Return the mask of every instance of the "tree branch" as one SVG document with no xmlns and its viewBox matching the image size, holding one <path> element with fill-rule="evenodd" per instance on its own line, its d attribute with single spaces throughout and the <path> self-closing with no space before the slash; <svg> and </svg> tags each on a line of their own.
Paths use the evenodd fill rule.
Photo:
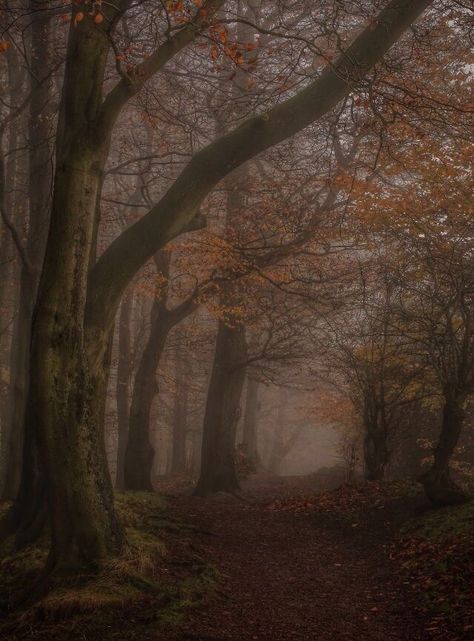
<svg viewBox="0 0 474 641">
<path fill-rule="evenodd" d="M 176 33 L 157 48 L 152 55 L 147 58 L 130 72 L 119 81 L 106 97 L 102 106 L 101 113 L 99 117 L 100 125 L 109 127 L 114 123 L 124 106 L 132 96 L 136 95 L 147 81 L 161 69 L 170 60 L 196 38 L 202 30 L 208 26 L 210 20 L 224 3 L 224 0 L 207 0 L 197 11 L 193 20 L 185 25 Z"/>
<path fill-rule="evenodd" d="M 237 128 L 204 148 L 195 155 L 165 195 L 144 217 L 121 234 L 102 255 L 91 273 L 87 312 L 87 321 L 97 327 L 105 328 L 111 325 L 122 292 L 137 270 L 160 248 L 183 231 L 195 215 L 204 199 L 218 182 L 233 170 L 251 158 L 295 134 L 328 113 L 358 84 L 433 0 L 392 0 L 362 32 L 345 52 L 315 80 L 297 94 L 264 113 L 249 119 Z"/>
</svg>

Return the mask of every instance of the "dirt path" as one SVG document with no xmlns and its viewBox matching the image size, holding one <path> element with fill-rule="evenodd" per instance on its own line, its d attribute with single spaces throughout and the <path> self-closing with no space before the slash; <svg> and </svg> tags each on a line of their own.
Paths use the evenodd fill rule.
<svg viewBox="0 0 474 641">
<path fill-rule="evenodd" d="M 385 549 L 386 535 L 372 529 L 352 534 L 350 529 L 340 530 L 322 522 L 315 514 L 285 512 L 269 509 L 273 497 L 299 492 L 298 488 L 285 486 L 280 482 L 262 480 L 245 489 L 255 496 L 252 501 L 243 501 L 230 497 L 218 497 L 208 500 L 180 497 L 173 501 L 175 511 L 199 530 L 189 534 L 189 545 L 206 558 L 221 574 L 219 592 L 206 609 L 194 612 L 178 638 L 182 641 L 416 641 L 423 638 L 405 600 L 402 587 L 392 581 L 390 563 Z"/>
</svg>

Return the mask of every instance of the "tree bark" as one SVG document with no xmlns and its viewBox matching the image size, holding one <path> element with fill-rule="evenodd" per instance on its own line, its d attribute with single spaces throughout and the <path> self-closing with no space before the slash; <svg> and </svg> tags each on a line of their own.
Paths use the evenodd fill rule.
<svg viewBox="0 0 474 641">
<path fill-rule="evenodd" d="M 71 24 L 56 146 L 56 166 L 49 235 L 33 320 L 30 359 L 30 381 L 26 413 L 27 431 L 34 431 L 43 468 L 51 525 L 51 546 L 47 569 L 59 572 L 97 564 L 102 558 L 119 553 L 124 535 L 114 510 L 112 485 L 108 474 L 102 424 L 98 423 L 103 415 L 110 349 L 106 335 L 100 348 L 102 359 L 92 360 L 89 337 L 84 331 L 85 298 L 96 212 L 96 200 L 110 140 L 92 125 L 102 102 L 101 90 L 110 43 L 107 34 L 89 19 L 77 25 Z"/>
<path fill-rule="evenodd" d="M 243 428 L 243 451 L 245 458 L 245 464 L 251 473 L 257 472 L 262 466 L 260 456 L 258 451 L 257 434 L 257 419 L 259 406 L 258 395 L 259 381 L 253 377 L 249 376 L 247 380 L 247 384 L 245 408 Z"/>
<path fill-rule="evenodd" d="M 389 453 L 387 445 L 387 431 L 382 412 L 376 405 L 375 401 L 372 399 L 366 402 L 364 414 L 364 426 L 365 430 L 364 443 L 364 453 L 365 475 L 366 480 L 371 481 L 379 481 L 384 479 L 386 466 L 389 460 Z"/>
<path fill-rule="evenodd" d="M 235 467 L 235 440 L 237 423 L 240 415 L 240 404 L 245 375 L 246 350 L 245 331 L 241 324 L 230 328 L 223 321 L 219 321 L 214 358 L 207 399 L 203 428 L 203 437 L 201 455 L 201 472 L 194 495 L 203 496 L 220 491 L 233 492 L 240 489 Z"/>
<path fill-rule="evenodd" d="M 292 431 L 289 437 L 285 440 L 283 435 L 285 424 L 285 416 L 288 400 L 288 390 L 282 388 L 280 394 L 280 399 L 274 428 L 272 448 L 268 465 L 269 470 L 275 474 L 279 474 L 281 466 L 284 460 L 292 450 L 300 437 L 303 427 L 302 425 L 296 426 Z"/>
<path fill-rule="evenodd" d="M 117 383 L 116 395 L 117 407 L 118 437 L 117 452 L 116 488 L 120 490 L 125 489 L 124 471 L 125 459 L 125 454 L 127 445 L 129 424 L 130 402 L 131 362 L 131 315 L 133 303 L 133 299 L 131 293 L 123 298 L 119 320 Z"/>
<path fill-rule="evenodd" d="M 51 94 L 51 84 L 48 79 L 50 71 L 49 46 L 51 15 L 47 12 L 41 11 L 44 7 L 44 0 L 29 0 L 32 11 L 31 38 L 29 128 L 29 218 L 26 252 L 28 264 L 23 263 L 21 267 L 19 299 L 19 307 L 14 330 L 11 353 L 11 401 L 12 405 L 7 445 L 8 453 L 3 498 L 6 500 L 15 498 L 19 487 L 21 472 L 26 399 L 28 386 L 28 367 L 32 317 L 46 241 L 52 176 L 51 169 L 50 147 L 48 143 Z"/>
<path fill-rule="evenodd" d="M 22 263 L 26 253 L 19 230 L 25 225 L 27 201 L 22 194 L 18 174 L 25 170 L 25 156 L 21 153 L 20 134 L 21 110 L 20 106 L 25 99 L 26 74 L 21 66 L 21 54 L 14 46 L 6 51 L 6 79 L 4 107 L 8 106 L 0 124 L 0 266 L 1 270 L 0 291 L 1 324 L 0 329 L 0 368 L 4 373 L 0 381 L 1 460 L 2 492 L 7 500 L 13 493 L 18 469 L 18 460 L 21 450 L 21 444 L 12 433 L 12 415 L 14 411 L 13 393 L 14 369 L 17 361 L 14 356 L 16 350 L 15 331 L 17 325 L 19 300 L 19 289 L 17 285 Z M 0 18 L 1 26 L 6 28 L 5 15 L 5 10 Z"/>
<path fill-rule="evenodd" d="M 430 469 L 424 474 L 419 479 L 429 500 L 435 505 L 440 506 L 460 504 L 469 499 L 468 495 L 452 480 L 449 467 L 453 455 L 461 434 L 465 418 L 464 399 L 453 397 L 446 400 L 444 405 L 440 437 L 434 452 L 434 460 Z"/>
<path fill-rule="evenodd" d="M 181 353 L 177 355 L 176 380 L 176 390 L 174 398 L 174 406 L 173 419 L 174 417 L 172 448 L 171 467 L 171 473 L 176 475 L 183 474 L 186 470 L 186 443 L 188 410 L 189 386 L 186 376 L 187 375 L 186 360 Z"/>
<path fill-rule="evenodd" d="M 167 316 L 160 301 L 155 299 L 152 306 L 150 334 L 136 373 L 131 400 L 128 438 L 124 462 L 124 485 L 126 490 L 145 491 L 152 491 L 151 474 L 154 457 L 154 450 L 150 441 L 150 418 L 153 401 L 158 393 L 157 374 L 158 365 L 165 346 L 166 340 L 172 325 L 168 322 Z"/>
</svg>

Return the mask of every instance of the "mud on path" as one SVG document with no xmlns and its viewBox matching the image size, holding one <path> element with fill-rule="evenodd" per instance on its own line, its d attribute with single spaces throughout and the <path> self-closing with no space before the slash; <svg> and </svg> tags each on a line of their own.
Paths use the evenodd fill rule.
<svg viewBox="0 0 474 641">
<path fill-rule="evenodd" d="M 420 623 L 412 613 L 402 585 L 395 579 L 388 553 L 390 515 L 386 514 L 352 530 L 350 525 L 340 529 L 314 513 L 297 513 L 272 509 L 273 499 L 305 493 L 297 481 L 260 478 L 244 486 L 245 500 L 224 495 L 208 499 L 198 499 L 180 495 L 170 501 L 172 511 L 196 529 L 189 535 L 188 544 L 216 568 L 220 576 L 217 593 L 204 608 L 192 612 L 176 639 L 182 641 L 416 641 L 426 638 L 420 631 Z"/>
</svg>

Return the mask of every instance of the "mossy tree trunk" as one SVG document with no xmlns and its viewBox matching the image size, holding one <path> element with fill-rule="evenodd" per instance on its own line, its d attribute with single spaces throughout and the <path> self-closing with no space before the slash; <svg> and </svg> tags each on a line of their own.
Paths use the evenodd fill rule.
<svg viewBox="0 0 474 641">
<path fill-rule="evenodd" d="M 60 571 L 91 564 L 118 551 L 122 544 L 122 532 L 114 510 L 112 488 L 107 470 L 103 433 L 96 420 L 103 414 L 107 365 L 108 344 L 100 346 L 104 358 L 93 363 L 84 329 L 87 283 L 95 225 L 96 203 L 109 143 L 108 134 L 94 127 L 102 102 L 101 90 L 109 46 L 108 35 L 89 19 L 76 26 L 71 25 L 57 136 L 56 165 L 49 234 L 32 327 L 30 358 L 30 381 L 26 413 L 26 430 L 38 445 L 51 525 L 52 541 L 48 569 Z M 28 511 L 23 505 L 17 530 L 25 530 Z"/>
</svg>

